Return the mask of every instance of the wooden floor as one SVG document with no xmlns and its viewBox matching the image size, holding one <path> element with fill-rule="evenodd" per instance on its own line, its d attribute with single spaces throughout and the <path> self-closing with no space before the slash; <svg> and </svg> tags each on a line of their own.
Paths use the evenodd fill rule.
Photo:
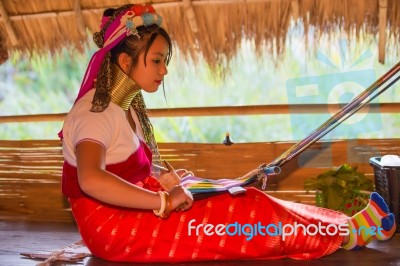
<svg viewBox="0 0 400 266">
<path fill-rule="evenodd" d="M 22 222 L 4 221 L 0 221 L 0 266 L 32 266 L 40 262 L 35 260 L 22 258 L 20 252 L 36 252 L 53 251 L 71 244 L 80 240 L 80 237 L 74 224 L 68 223 Z M 351 251 L 339 250 L 333 254 L 317 260 L 307 261 L 298 261 L 287 259 L 276 261 L 242 261 L 187 263 L 180 263 L 176 265 L 229 265 L 233 266 L 240 265 L 308 265 L 322 265 L 326 266 L 337 265 L 360 265 L 364 266 L 375 265 L 400 265 L 400 233 L 396 233 L 391 240 L 383 242 L 373 242 L 367 247 L 358 251 Z M 126 263 L 110 263 L 94 257 L 89 257 L 79 264 L 63 263 L 56 263 L 52 265 L 79 265 L 102 266 L 114 266 L 133 265 Z"/>
</svg>

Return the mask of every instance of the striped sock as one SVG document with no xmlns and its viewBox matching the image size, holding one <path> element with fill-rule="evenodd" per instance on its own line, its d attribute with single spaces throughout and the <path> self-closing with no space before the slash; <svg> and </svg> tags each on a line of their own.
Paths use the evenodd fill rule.
<svg viewBox="0 0 400 266">
<path fill-rule="evenodd" d="M 374 239 L 383 240 L 390 239 L 394 233 L 396 229 L 395 219 L 393 214 L 389 212 L 389 209 L 384 200 L 377 192 L 373 192 L 370 197 L 369 203 L 364 209 L 353 216 L 348 221 L 350 233 L 348 243 L 342 246 L 345 249 L 349 250 L 361 248 L 366 245 Z"/>
</svg>

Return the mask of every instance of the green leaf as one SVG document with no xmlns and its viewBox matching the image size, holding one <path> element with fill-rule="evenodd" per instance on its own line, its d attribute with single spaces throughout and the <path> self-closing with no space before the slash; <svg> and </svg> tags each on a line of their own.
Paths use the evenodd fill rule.
<svg viewBox="0 0 400 266">
<path fill-rule="evenodd" d="M 357 171 L 357 167 L 353 167 L 347 164 L 344 164 L 334 169 L 330 169 L 320 174 L 316 178 L 312 177 L 305 180 L 304 186 L 307 191 L 314 190 L 318 190 L 322 191 L 318 195 L 318 201 L 325 207 L 336 210 L 343 210 L 345 202 L 355 199 L 358 195 L 360 190 L 372 191 L 374 187 L 373 181 L 365 176 L 365 174 Z"/>
</svg>

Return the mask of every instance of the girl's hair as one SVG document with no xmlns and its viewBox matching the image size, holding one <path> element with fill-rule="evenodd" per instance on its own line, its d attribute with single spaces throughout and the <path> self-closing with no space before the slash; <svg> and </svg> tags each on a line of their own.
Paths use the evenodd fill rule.
<svg viewBox="0 0 400 266">
<path fill-rule="evenodd" d="M 168 42 L 168 52 L 166 56 L 165 63 L 168 64 L 172 55 L 172 43 L 169 34 L 161 27 L 156 24 L 153 24 L 148 26 L 143 26 L 137 27 L 138 35 L 133 34 L 128 36 L 110 50 L 106 55 L 97 75 L 95 84 L 96 92 L 93 101 L 93 105 L 91 111 L 96 112 L 103 112 L 107 107 L 111 99 L 110 94 L 112 83 L 112 64 L 117 64 L 118 57 L 121 53 L 125 53 L 131 56 L 133 64 L 132 64 L 131 69 L 137 66 L 140 54 L 144 52 L 144 64 L 146 65 L 147 54 L 156 37 L 161 36 Z M 133 5 L 127 5 L 116 9 L 109 9 L 105 10 L 103 16 L 110 17 L 109 21 L 105 25 L 100 32 L 95 33 L 93 37 L 95 42 L 99 47 L 103 47 L 104 37 L 104 33 L 111 22 L 123 11 L 132 6 Z"/>
</svg>

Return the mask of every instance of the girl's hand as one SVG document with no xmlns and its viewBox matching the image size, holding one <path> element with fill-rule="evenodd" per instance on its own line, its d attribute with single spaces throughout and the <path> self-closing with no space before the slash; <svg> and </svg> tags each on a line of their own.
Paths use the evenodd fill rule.
<svg viewBox="0 0 400 266">
<path fill-rule="evenodd" d="M 181 169 L 175 170 L 174 169 L 166 160 L 164 160 L 164 164 L 165 164 L 169 172 L 174 172 L 178 175 L 180 179 L 188 175 L 192 175 L 193 177 L 193 173 L 185 169 Z"/>
<path fill-rule="evenodd" d="M 171 206 L 172 210 L 181 211 L 186 211 L 190 209 L 193 203 L 193 197 L 191 193 L 191 192 L 179 185 L 173 187 L 171 191 L 170 190 L 169 195 L 171 202 Z"/>
<path fill-rule="evenodd" d="M 181 179 L 189 175 L 195 176 L 194 175 L 192 172 L 185 169 L 178 169 L 176 170 L 175 171 L 179 177 Z"/>
<path fill-rule="evenodd" d="M 160 176 L 159 181 L 164 190 L 168 191 L 167 203 L 167 207 L 164 214 L 162 218 L 167 218 L 172 210 L 179 211 L 186 211 L 190 209 L 193 203 L 193 197 L 191 193 L 186 189 L 179 185 L 181 176 L 188 174 L 188 171 L 182 169 L 175 171 L 171 165 L 166 161 L 164 161 L 165 164 L 169 171 L 169 172 L 164 174 Z"/>
<path fill-rule="evenodd" d="M 159 182 L 161 186 L 165 191 L 170 192 L 173 188 L 175 186 L 180 184 L 180 179 L 178 175 L 175 171 L 170 172 L 166 173 L 165 173 L 161 175 L 158 179 Z"/>
<path fill-rule="evenodd" d="M 163 171 L 158 179 L 159 182 L 161 186 L 165 191 L 170 192 L 175 185 L 179 185 L 182 178 L 188 175 L 193 175 L 193 173 L 188 171 L 185 169 L 180 169 L 174 170 L 174 169 L 168 162 L 164 160 L 164 164 L 165 164 L 169 172 Z"/>
<path fill-rule="evenodd" d="M 160 217 L 164 219 L 168 218 L 170 214 L 173 210 L 178 211 L 186 211 L 190 209 L 193 203 L 193 197 L 191 193 L 186 189 L 179 185 L 175 185 L 169 193 L 166 198 L 166 208 L 163 214 L 159 215 Z"/>
</svg>

